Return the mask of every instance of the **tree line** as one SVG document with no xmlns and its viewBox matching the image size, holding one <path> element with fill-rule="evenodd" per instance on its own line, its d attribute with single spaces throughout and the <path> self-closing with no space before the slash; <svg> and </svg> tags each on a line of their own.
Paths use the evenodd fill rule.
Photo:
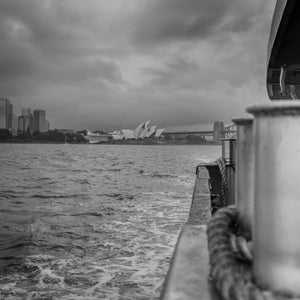
<svg viewBox="0 0 300 300">
<path fill-rule="evenodd" d="M 85 130 L 74 133 L 64 133 L 56 129 L 47 131 L 43 133 L 38 131 L 31 132 L 29 129 L 25 131 L 18 131 L 15 136 L 7 129 L 0 129 L 0 142 L 11 142 L 18 143 L 18 142 L 25 143 L 65 143 L 72 144 L 85 143 L 89 142 L 83 136 L 87 134 Z"/>
</svg>

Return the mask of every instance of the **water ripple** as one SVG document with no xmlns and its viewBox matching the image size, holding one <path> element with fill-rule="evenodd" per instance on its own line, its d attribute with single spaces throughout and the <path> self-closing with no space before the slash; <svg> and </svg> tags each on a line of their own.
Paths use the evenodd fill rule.
<svg viewBox="0 0 300 300">
<path fill-rule="evenodd" d="M 161 291 L 164 277 L 168 268 L 180 228 L 186 221 L 193 189 L 195 165 L 203 158 L 217 158 L 220 153 L 220 147 L 173 146 L 95 145 L 18 145 L 0 144 L 1 151 L 0 228 L 0 299 L 9 299 L 157 299 Z"/>
</svg>

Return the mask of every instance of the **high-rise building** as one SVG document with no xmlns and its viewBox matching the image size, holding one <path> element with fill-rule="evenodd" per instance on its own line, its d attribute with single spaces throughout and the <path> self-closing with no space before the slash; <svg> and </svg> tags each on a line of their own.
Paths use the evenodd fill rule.
<svg viewBox="0 0 300 300">
<path fill-rule="evenodd" d="M 18 130 L 24 132 L 28 130 L 29 129 L 30 131 L 30 118 L 27 116 L 23 116 L 23 115 L 18 117 Z"/>
<path fill-rule="evenodd" d="M 33 131 L 37 131 L 44 132 L 49 130 L 49 123 L 46 119 L 46 111 L 37 109 L 33 111 Z"/>
<path fill-rule="evenodd" d="M 14 113 L 13 118 L 13 124 L 12 128 L 13 130 L 17 130 L 18 128 L 18 118 Z"/>
<path fill-rule="evenodd" d="M 13 127 L 13 105 L 10 103 L 9 102 L 8 109 L 8 129 L 12 129 Z"/>
<path fill-rule="evenodd" d="M 8 129 L 12 128 L 12 121 L 13 109 L 12 105 L 8 99 L 4 98 L 0 98 L 0 128 L 4 128 Z"/>
<path fill-rule="evenodd" d="M 28 118 L 29 122 L 29 130 L 32 131 L 33 129 L 33 116 L 31 112 L 31 109 L 29 108 L 22 108 L 22 116 L 24 116 Z M 26 129 L 27 131 L 27 126 Z"/>
<path fill-rule="evenodd" d="M 17 118 L 15 114 L 13 114 L 12 119 L 12 126 L 11 133 L 15 136 L 17 134 L 18 128 L 18 116 Z"/>
<path fill-rule="evenodd" d="M 22 116 L 28 116 L 28 118 L 31 114 L 31 109 L 29 108 L 22 108 Z"/>
</svg>

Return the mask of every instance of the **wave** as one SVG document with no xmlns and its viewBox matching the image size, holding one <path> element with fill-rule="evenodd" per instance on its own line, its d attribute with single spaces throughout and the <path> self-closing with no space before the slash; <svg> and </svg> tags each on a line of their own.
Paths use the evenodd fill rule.
<svg viewBox="0 0 300 300">
<path fill-rule="evenodd" d="M 123 169 L 119 168 L 110 168 L 106 169 L 100 168 L 96 168 L 98 169 L 91 169 L 91 172 L 119 172 Z"/>
<path fill-rule="evenodd" d="M 102 217 L 103 215 L 102 213 L 98 212 L 85 212 L 87 213 L 83 213 L 71 214 L 71 216 L 89 216 L 98 217 Z"/>
<path fill-rule="evenodd" d="M 12 198 L 16 198 L 16 196 L 12 196 L 7 194 L 4 194 L 0 193 L 0 200 L 8 199 Z"/>
<path fill-rule="evenodd" d="M 1 190 L 1 193 L 6 193 L 18 195 L 23 194 L 23 192 L 19 191 L 12 190 L 8 189 L 5 189 Z"/>
<path fill-rule="evenodd" d="M 9 264 L 17 258 L 24 257 L 27 253 L 28 255 L 27 247 L 30 243 L 29 235 L 28 237 L 25 233 L 25 235 L 20 235 L 19 233 L 11 232 L 7 234 L 1 233 L 0 236 L 0 266 L 7 265 Z"/>
<path fill-rule="evenodd" d="M 125 194 L 119 193 L 107 193 L 103 195 L 107 197 L 113 198 L 120 201 L 125 200 L 132 200 L 134 199 L 134 195 Z"/>
<path fill-rule="evenodd" d="M 37 189 L 44 188 L 46 186 L 50 185 L 57 184 L 57 182 L 53 181 L 45 183 L 36 185 L 31 186 L 33 185 L 27 185 L 21 186 L 19 187 L 26 190 Z"/>
<path fill-rule="evenodd" d="M 85 179 L 75 179 L 71 181 L 74 181 L 72 182 L 78 183 L 82 185 L 85 185 L 88 184 L 86 185 L 90 184 L 89 180 Z"/>
<path fill-rule="evenodd" d="M 155 178 L 155 177 L 160 178 L 175 178 L 179 177 L 176 175 L 161 173 L 153 172 L 155 173 L 147 173 L 141 172 L 139 173 L 143 173 L 144 176 L 147 176 Z"/>
<path fill-rule="evenodd" d="M 9 199 L 20 198 L 18 197 L 24 196 L 24 192 L 22 192 L 11 190 L 4 190 L 0 191 L 0 200 Z"/>
<path fill-rule="evenodd" d="M 193 154 L 186 148 L 151 147 L 111 146 L 88 147 L 79 145 L 66 148 L 61 145 L 23 145 L 19 148 L 13 146 L 17 153 L 7 153 L 14 165 L 4 168 L 6 173 L 0 189 L 0 203 L 4 204 L 1 211 L 2 221 L 0 225 L 0 266 L 0 298 L 11 299 L 117 299 L 120 294 L 125 299 L 153 299 L 159 297 L 159 287 L 166 272 L 180 226 L 185 222 L 189 201 L 182 201 L 190 190 L 186 183 L 193 184 L 195 158 L 201 157 L 198 147 Z M 13 264 L 8 274 L 3 273 L 2 262 Z M 58 156 L 55 150 L 62 148 L 69 154 Z M 10 237 L 1 236 L 1 231 L 9 231 Z M 76 158 L 75 162 L 70 163 L 68 157 Z M 31 159 L 31 154 L 36 155 L 36 160 Z M 9 196 L 19 198 L 9 200 Z M 23 201 L 23 205 L 13 203 Z"/>
<path fill-rule="evenodd" d="M 59 195 L 51 195 L 35 194 L 31 196 L 31 198 L 44 199 L 62 199 L 73 198 L 84 197 L 87 195 L 81 194 L 75 194 Z"/>
<path fill-rule="evenodd" d="M 40 177 L 36 179 L 38 180 L 36 181 L 42 181 L 49 180 L 52 178 L 48 177 Z"/>
</svg>

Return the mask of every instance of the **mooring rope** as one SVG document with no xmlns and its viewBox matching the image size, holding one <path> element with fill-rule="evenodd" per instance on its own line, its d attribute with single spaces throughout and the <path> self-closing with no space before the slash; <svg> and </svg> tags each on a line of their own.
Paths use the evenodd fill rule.
<svg viewBox="0 0 300 300">
<path fill-rule="evenodd" d="M 216 162 L 219 168 L 221 176 L 221 193 L 220 197 L 221 203 L 220 203 L 222 207 L 227 206 L 228 204 L 228 186 L 226 170 L 226 162 L 224 158 L 222 157 L 221 157 L 217 159 Z"/>
<path fill-rule="evenodd" d="M 262 290 L 254 283 L 252 276 L 252 254 L 249 245 L 244 237 L 236 235 L 239 231 L 239 214 L 236 208 L 232 206 L 228 206 L 217 211 L 209 223 L 207 229 L 208 245 L 210 265 L 210 278 L 223 300 L 267 300 L 300 299 L 299 297 L 284 295 L 274 292 Z"/>
</svg>

